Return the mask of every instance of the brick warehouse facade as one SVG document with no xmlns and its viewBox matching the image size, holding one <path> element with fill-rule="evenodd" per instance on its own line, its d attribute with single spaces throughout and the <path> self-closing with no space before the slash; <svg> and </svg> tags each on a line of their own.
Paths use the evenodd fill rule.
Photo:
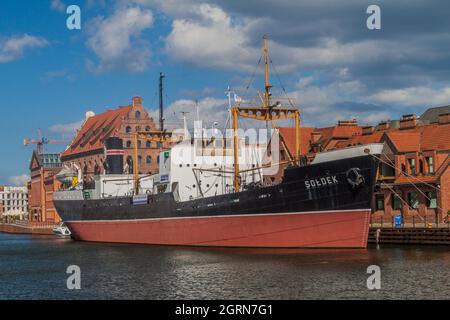
<svg viewBox="0 0 450 320">
<path fill-rule="evenodd" d="M 367 126 L 359 127 L 355 121 L 340 121 L 337 126 L 328 128 L 304 128 L 310 131 L 308 151 L 304 150 L 305 136 L 302 137 L 302 153 L 312 160 L 317 152 L 342 148 L 370 143 L 382 142 L 386 143 L 388 152 L 382 156 L 385 163 L 381 163 L 379 168 L 378 181 L 381 188 L 375 195 L 373 201 L 373 222 L 391 224 L 395 215 L 401 215 L 405 223 L 413 223 L 419 225 L 445 222 L 450 216 L 450 107 L 429 108 L 419 119 L 414 115 L 404 115 L 401 120 L 387 121 L 381 122 L 377 127 Z M 291 150 L 295 147 L 295 135 L 286 134 L 286 129 L 280 127 L 280 134 L 286 142 L 284 146 Z M 280 158 L 284 150 L 280 150 Z M 392 167 L 386 163 L 392 163 Z"/>
<path fill-rule="evenodd" d="M 106 112 L 88 117 L 72 142 L 62 154 L 61 159 L 64 165 L 69 165 L 76 164 L 83 172 L 84 178 L 89 182 L 95 174 L 101 174 L 105 172 L 104 141 L 110 137 L 118 137 L 122 139 L 124 143 L 124 163 L 133 164 L 134 146 L 134 133 L 140 131 L 153 131 L 157 130 L 155 123 L 143 106 L 141 97 L 133 97 L 131 105 L 123 106 L 113 110 L 107 110 Z M 138 142 L 138 165 L 139 173 L 144 174 L 154 174 L 158 172 L 159 152 L 167 147 L 167 145 L 140 139 Z"/>
<path fill-rule="evenodd" d="M 29 222 L 59 223 L 61 220 L 55 209 L 53 202 L 53 192 L 60 189 L 60 184 L 56 178 L 56 174 L 61 170 L 62 166 L 59 154 L 40 154 L 36 151 L 34 151 L 30 163 L 30 173 L 31 181 L 27 183 L 28 192 Z"/>
</svg>

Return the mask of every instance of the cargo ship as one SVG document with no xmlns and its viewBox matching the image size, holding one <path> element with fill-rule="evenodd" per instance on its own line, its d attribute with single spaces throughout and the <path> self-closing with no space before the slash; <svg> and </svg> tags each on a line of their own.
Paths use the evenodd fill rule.
<svg viewBox="0 0 450 320">
<path fill-rule="evenodd" d="M 267 44 L 265 40 L 264 50 L 265 66 L 265 84 L 264 97 L 260 93 L 261 106 L 236 105 L 230 108 L 233 126 L 231 136 L 219 137 L 212 135 L 196 134 L 191 138 L 186 127 L 181 140 L 174 144 L 172 149 L 160 153 L 159 173 L 151 176 L 140 175 L 134 167 L 134 175 L 124 174 L 123 143 L 120 138 L 110 138 L 104 142 L 107 166 L 107 174 L 95 176 L 95 186 L 90 188 L 76 183 L 68 184 L 68 188 L 54 193 L 54 203 L 58 213 L 70 230 L 74 240 L 100 242 L 166 245 L 232 247 L 301 248 L 365 248 L 367 244 L 372 202 L 378 164 L 377 158 L 383 151 L 383 144 L 373 144 L 319 153 L 310 164 L 301 155 L 299 139 L 299 112 L 297 108 L 281 106 L 279 101 L 273 102 L 268 81 L 268 63 Z M 276 184 L 264 184 L 264 170 L 277 164 L 261 165 L 264 152 L 260 145 L 250 145 L 238 132 L 238 117 L 245 117 L 257 120 L 271 121 L 289 118 L 294 119 L 297 133 L 295 155 L 285 168 L 282 181 Z M 135 133 L 135 163 L 137 163 L 137 139 L 142 135 L 149 135 L 161 141 L 167 136 L 167 131 L 148 133 Z M 82 177 L 73 180 L 73 172 L 60 173 L 60 179 L 81 181 Z"/>
</svg>

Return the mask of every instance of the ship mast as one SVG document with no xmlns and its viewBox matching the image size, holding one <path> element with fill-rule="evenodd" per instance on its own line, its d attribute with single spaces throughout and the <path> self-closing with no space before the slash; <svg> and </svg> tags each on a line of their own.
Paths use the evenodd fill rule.
<svg viewBox="0 0 450 320">
<path fill-rule="evenodd" d="M 300 146 L 300 113 L 298 108 L 288 107 L 289 108 L 280 107 L 282 102 L 278 101 L 273 105 L 271 101 L 271 94 L 270 90 L 272 87 L 269 81 L 269 58 L 267 40 L 267 36 L 265 33 L 264 38 L 264 75 L 265 81 L 264 98 L 259 94 L 263 106 L 250 106 L 246 107 L 242 106 L 235 106 L 231 108 L 233 130 L 234 152 L 234 178 L 233 184 L 235 192 L 239 192 L 241 186 L 239 164 L 239 154 L 238 117 L 244 117 L 262 121 L 272 121 L 290 118 L 295 118 L 295 154 L 293 163 L 299 166 L 301 149 Z"/>
<path fill-rule="evenodd" d="M 270 99 L 271 95 L 270 90 L 272 87 L 269 82 L 269 60 L 268 51 L 267 40 L 267 36 L 268 35 L 264 34 L 264 64 L 265 84 L 265 95 L 264 93 L 265 99 L 265 108 L 269 108 L 270 104 Z"/>
</svg>

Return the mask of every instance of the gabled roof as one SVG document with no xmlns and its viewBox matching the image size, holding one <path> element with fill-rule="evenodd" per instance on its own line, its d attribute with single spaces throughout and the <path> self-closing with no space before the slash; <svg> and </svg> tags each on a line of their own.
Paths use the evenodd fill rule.
<svg viewBox="0 0 450 320">
<path fill-rule="evenodd" d="M 78 132 L 77 135 L 69 147 L 65 150 L 61 156 L 62 158 L 81 153 L 103 149 L 103 140 L 111 136 L 121 127 L 123 119 L 128 115 L 132 108 L 132 106 L 124 106 L 113 110 L 109 110 L 103 113 L 91 117 L 86 120 L 82 127 Z"/>
</svg>

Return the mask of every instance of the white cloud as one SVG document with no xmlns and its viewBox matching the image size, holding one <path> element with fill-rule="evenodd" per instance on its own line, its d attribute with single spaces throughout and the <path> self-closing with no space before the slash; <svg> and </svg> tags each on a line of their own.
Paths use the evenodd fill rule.
<svg viewBox="0 0 450 320">
<path fill-rule="evenodd" d="M 57 11 L 61 12 L 65 12 L 67 7 L 61 0 L 52 0 L 50 5 L 51 9 Z"/>
<path fill-rule="evenodd" d="M 392 119 L 392 115 L 386 112 L 377 112 L 373 113 L 370 113 L 366 115 L 365 115 L 359 119 L 358 119 L 361 124 L 377 124 L 383 121 L 387 121 L 391 119 Z"/>
<path fill-rule="evenodd" d="M 437 89 L 426 87 L 408 87 L 410 88 L 397 89 L 383 90 L 368 97 L 368 100 L 380 103 L 384 103 L 408 106 L 413 106 L 446 105 L 450 104 L 450 87 L 445 87 Z"/>
<path fill-rule="evenodd" d="M 45 74 L 41 79 L 45 81 L 50 81 L 56 79 L 65 79 L 69 81 L 72 81 L 76 79 L 76 77 L 75 75 L 70 73 L 66 70 L 52 70 L 54 71 L 49 71 L 45 73 Z"/>
<path fill-rule="evenodd" d="M 152 26 L 153 22 L 153 16 L 152 11 L 139 8 L 141 7 L 120 6 L 115 9 L 112 16 L 106 18 L 102 17 L 98 17 L 92 21 L 92 25 L 89 26 L 89 37 L 87 41 L 87 46 L 95 53 L 99 60 L 97 66 L 93 61 L 89 61 L 88 66 L 91 71 L 100 72 L 108 71 L 113 69 L 124 68 L 132 72 L 140 72 L 145 70 L 149 62 L 151 53 L 150 49 L 147 43 L 140 38 L 141 33 Z"/>
<path fill-rule="evenodd" d="M 30 179 L 29 175 L 25 174 L 21 174 L 23 175 L 13 176 L 8 179 L 8 182 L 14 185 L 15 186 L 24 186 Z"/>
<path fill-rule="evenodd" d="M 228 69 L 249 72 L 253 70 L 257 60 L 262 55 L 262 34 L 267 23 L 267 18 L 241 17 L 231 16 L 220 7 L 207 4 L 191 4 L 191 9 L 183 14 L 174 8 L 172 0 L 170 5 L 159 4 L 162 8 L 175 15 L 172 25 L 172 30 L 166 39 L 166 52 L 175 60 L 188 62 L 198 66 Z M 330 67 L 339 67 L 339 77 L 344 78 L 349 75 L 349 65 L 379 61 L 384 61 L 388 56 L 390 60 L 418 53 L 410 48 L 403 48 L 395 42 L 384 40 L 362 40 L 357 42 L 343 43 L 332 37 L 319 36 L 315 44 L 311 46 L 299 46 L 282 44 L 274 39 L 269 39 L 268 43 L 271 56 L 277 67 L 277 71 L 283 73 L 307 68 Z"/>
<path fill-rule="evenodd" d="M 56 124 L 49 127 L 49 131 L 60 134 L 61 136 L 71 138 L 75 135 L 77 130 L 81 128 L 81 127 L 85 120 L 81 120 L 76 122 L 64 124 Z"/>
<path fill-rule="evenodd" d="M 48 45 L 48 41 L 41 37 L 37 37 L 24 34 L 23 36 L 13 37 L 6 39 L 0 39 L 0 63 L 4 63 L 16 60 L 22 57 L 26 49 L 39 48 L 44 47 Z"/>
<path fill-rule="evenodd" d="M 166 51 L 174 60 L 184 61 L 205 67 L 215 67 L 229 69 L 241 69 L 249 70 L 255 62 L 259 55 L 257 50 L 249 45 L 249 41 L 245 29 L 250 21 L 240 23 L 234 22 L 229 15 L 224 12 L 221 8 L 212 6 L 208 4 L 201 4 L 194 7 L 198 16 L 185 18 L 175 19 L 172 24 L 172 30 L 166 39 Z"/>
</svg>

